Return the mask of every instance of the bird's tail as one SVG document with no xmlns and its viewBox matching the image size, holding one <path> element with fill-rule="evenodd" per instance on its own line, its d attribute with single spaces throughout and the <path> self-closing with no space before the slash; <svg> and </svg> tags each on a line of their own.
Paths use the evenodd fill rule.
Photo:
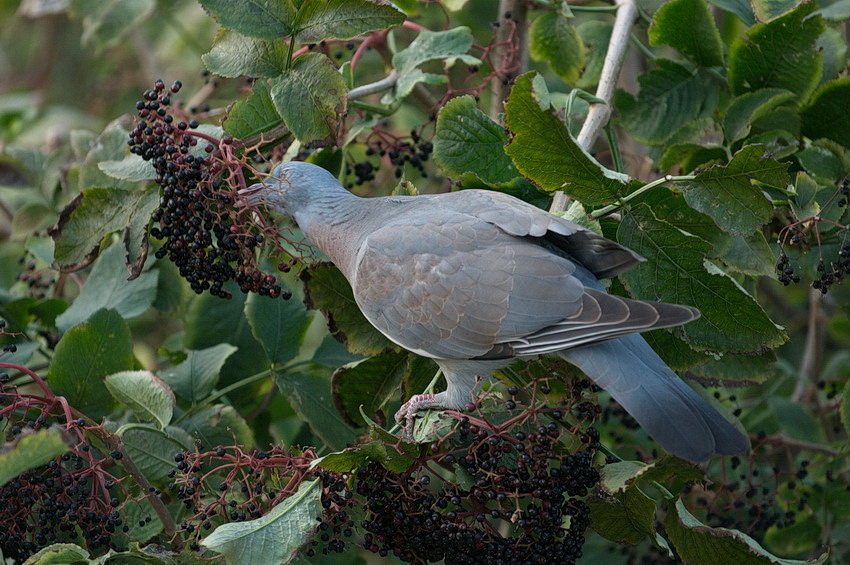
<svg viewBox="0 0 850 565">
<path fill-rule="evenodd" d="M 605 390 L 669 453 L 693 462 L 705 461 L 715 454 L 737 454 L 746 452 L 749 447 L 748 438 L 724 418 L 703 398 L 672 371 L 640 335 L 631 335 L 622 338 L 578 348 L 559 351 L 559 356 L 581 369 L 588 377 Z"/>
</svg>

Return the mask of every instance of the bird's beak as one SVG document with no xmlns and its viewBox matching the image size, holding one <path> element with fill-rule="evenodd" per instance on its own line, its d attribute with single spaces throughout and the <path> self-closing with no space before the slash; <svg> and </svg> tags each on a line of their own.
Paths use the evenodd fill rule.
<svg viewBox="0 0 850 565">
<path fill-rule="evenodd" d="M 239 191 L 238 193 L 240 197 L 236 202 L 237 207 L 242 207 L 259 204 L 265 200 L 264 194 L 268 187 L 261 183 L 257 183 Z"/>
</svg>

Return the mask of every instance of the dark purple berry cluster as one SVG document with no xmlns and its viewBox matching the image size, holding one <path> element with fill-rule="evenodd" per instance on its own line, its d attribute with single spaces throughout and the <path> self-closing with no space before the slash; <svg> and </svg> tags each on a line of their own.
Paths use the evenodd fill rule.
<svg viewBox="0 0 850 565">
<path fill-rule="evenodd" d="M 796 283 L 800 281 L 800 276 L 796 273 L 794 268 L 791 264 L 787 254 L 783 251 L 781 251 L 776 265 L 776 271 L 778 280 L 784 285 L 787 286 L 792 282 Z"/>
<path fill-rule="evenodd" d="M 348 183 L 348 188 L 364 184 L 375 179 L 375 174 L 380 167 L 381 161 L 373 162 L 377 156 L 382 160 L 388 160 L 393 169 L 396 178 L 401 178 L 403 174 L 405 165 L 409 165 L 419 172 L 422 177 L 428 177 L 425 166 L 433 151 L 433 144 L 428 140 L 423 138 L 417 130 L 411 130 L 409 139 L 396 137 L 385 131 L 376 129 L 367 141 L 366 159 L 346 167 L 346 173 L 355 175 L 355 179 Z"/>
<path fill-rule="evenodd" d="M 159 225 L 150 229 L 151 236 L 164 241 L 156 253 L 157 258 L 167 257 L 178 266 L 180 274 L 197 294 L 206 291 L 219 297 L 230 298 L 232 294 L 223 286 L 229 281 L 234 280 L 243 292 L 254 292 L 272 297 L 290 298 L 291 294 L 279 285 L 275 276 L 264 272 L 257 265 L 255 251 L 265 240 L 264 235 L 248 228 L 236 211 L 236 188 L 221 174 L 226 170 L 240 169 L 240 162 L 226 163 L 223 155 L 233 155 L 232 151 L 222 149 L 233 145 L 234 140 L 227 135 L 219 141 L 198 131 L 198 120 L 178 120 L 170 110 L 171 96 L 181 89 L 180 81 L 176 82 L 168 89 L 160 79 L 136 105 L 140 119 L 130 133 L 130 150 L 152 164 L 156 172 L 156 181 L 161 187 L 160 205 L 152 215 L 152 220 Z"/>
</svg>

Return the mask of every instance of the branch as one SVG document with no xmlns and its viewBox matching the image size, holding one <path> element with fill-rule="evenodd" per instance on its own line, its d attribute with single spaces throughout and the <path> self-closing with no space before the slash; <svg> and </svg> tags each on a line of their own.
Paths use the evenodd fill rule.
<svg viewBox="0 0 850 565">
<path fill-rule="evenodd" d="M 522 74 L 528 67 L 528 44 L 527 0 L 500 0 L 496 21 L 503 19 L 504 14 L 510 12 L 511 16 L 516 22 L 516 32 L 519 40 L 518 51 L 520 57 L 518 74 Z M 494 119 L 499 113 L 504 111 L 504 103 L 511 85 L 496 79 L 492 84 L 490 110 L 490 116 Z M 502 25 L 496 31 L 495 43 L 502 43 L 508 39 L 510 31 L 508 26 Z M 492 55 L 500 57 L 499 51 L 506 49 L 503 47 Z"/>
<path fill-rule="evenodd" d="M 606 102 L 591 104 L 587 118 L 577 138 L 577 142 L 583 149 L 587 150 L 593 142 L 601 129 L 608 122 L 611 112 L 610 106 L 625 56 L 633 25 L 638 15 L 637 7 L 634 0 L 616 0 L 618 9 L 616 18 L 596 93 L 596 97 Z M 566 210 L 568 202 L 568 196 L 563 192 L 556 190 L 550 212 L 558 212 Z"/>
</svg>

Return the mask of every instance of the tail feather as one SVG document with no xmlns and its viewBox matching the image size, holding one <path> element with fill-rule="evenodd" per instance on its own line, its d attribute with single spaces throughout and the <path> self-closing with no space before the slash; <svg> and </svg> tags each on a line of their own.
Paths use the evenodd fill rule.
<svg viewBox="0 0 850 565">
<path fill-rule="evenodd" d="M 667 452 L 693 462 L 706 461 L 716 453 L 737 454 L 747 452 L 750 443 L 741 432 L 725 419 L 704 399 L 677 376 L 639 335 L 631 335 L 606 342 L 560 351 L 559 356 L 578 367 L 598 385 L 610 393 Z"/>
</svg>

